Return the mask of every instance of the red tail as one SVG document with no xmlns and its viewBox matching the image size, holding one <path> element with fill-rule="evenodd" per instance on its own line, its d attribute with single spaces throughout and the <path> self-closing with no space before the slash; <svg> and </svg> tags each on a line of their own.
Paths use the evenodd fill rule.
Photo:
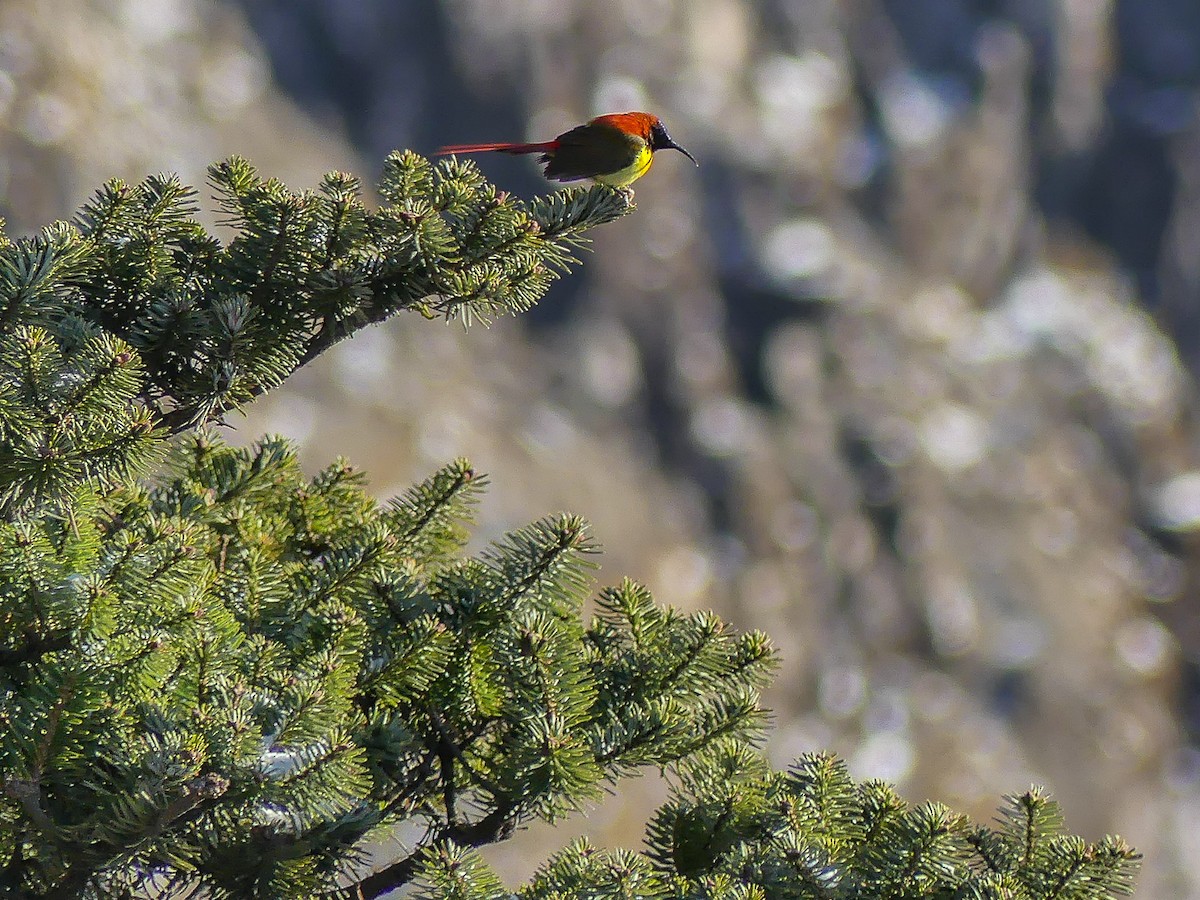
<svg viewBox="0 0 1200 900">
<path fill-rule="evenodd" d="M 557 148 L 559 142 L 555 141 L 532 143 L 493 143 L 454 145 L 440 148 L 435 155 L 464 154 L 483 152 L 499 152 L 513 154 L 526 154 L 552 151 Z"/>
</svg>

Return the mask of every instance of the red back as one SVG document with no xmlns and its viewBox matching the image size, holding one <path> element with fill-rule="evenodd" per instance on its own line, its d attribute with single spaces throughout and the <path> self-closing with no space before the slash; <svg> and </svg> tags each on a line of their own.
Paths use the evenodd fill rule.
<svg viewBox="0 0 1200 900">
<path fill-rule="evenodd" d="M 649 142 L 652 127 L 659 122 L 658 116 L 642 112 L 627 112 L 622 113 L 602 115 L 591 120 L 592 124 L 608 125 L 629 134 L 636 135 Z"/>
</svg>

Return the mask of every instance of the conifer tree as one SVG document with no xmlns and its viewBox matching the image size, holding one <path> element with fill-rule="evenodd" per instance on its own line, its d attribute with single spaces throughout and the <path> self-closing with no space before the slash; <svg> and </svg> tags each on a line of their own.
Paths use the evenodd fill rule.
<svg viewBox="0 0 1200 900">
<path fill-rule="evenodd" d="M 576 813 L 617 780 L 649 766 L 669 773 L 676 793 L 654 817 L 643 850 L 599 851 L 581 841 L 556 854 L 519 893 L 524 897 L 934 897 L 1099 898 L 1128 893 L 1135 854 L 1116 838 L 1092 846 L 1063 832 L 1057 807 L 1037 790 L 1008 800 L 997 828 L 979 827 L 933 803 L 911 809 L 882 783 L 855 784 L 832 757 L 808 756 L 786 772 L 772 771 L 757 748 L 766 720 L 758 699 L 774 660 L 763 634 L 733 634 L 714 615 L 665 610 L 631 581 L 599 591 L 591 619 L 582 618 L 595 548 L 584 521 L 568 514 L 539 520 L 471 558 L 462 551 L 483 478 L 466 460 L 453 461 L 393 501 L 378 502 L 344 460 L 306 478 L 289 443 L 268 436 L 245 450 L 226 445 L 208 428 L 350 334 L 402 310 L 469 322 L 527 310 L 571 264 L 587 230 L 629 212 L 629 195 L 603 187 L 570 190 L 522 203 L 491 188 L 469 162 L 437 164 L 406 152 L 387 159 L 375 210 L 367 207 L 354 177 L 330 174 L 315 192 L 294 193 L 236 158 L 210 168 L 211 184 L 234 237 L 221 242 L 196 221 L 195 193 L 170 176 L 104 186 L 76 217 L 28 239 L 0 241 L 0 889 L 16 897 L 374 897 L 408 884 L 427 897 L 512 897 L 475 851 L 534 819 Z M 366 854 L 404 823 L 423 836 L 381 863 Z"/>
</svg>

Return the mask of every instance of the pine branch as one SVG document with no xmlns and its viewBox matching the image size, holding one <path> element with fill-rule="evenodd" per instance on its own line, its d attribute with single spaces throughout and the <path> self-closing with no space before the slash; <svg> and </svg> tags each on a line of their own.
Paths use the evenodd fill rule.
<svg viewBox="0 0 1200 900">
<path fill-rule="evenodd" d="M 269 312 L 279 296 L 289 297 L 283 329 L 296 334 L 295 356 L 281 376 L 301 367 L 361 328 L 381 322 L 403 308 L 469 321 L 526 310 L 541 298 L 556 272 L 566 271 L 575 260 L 567 248 L 579 246 L 585 231 L 627 213 L 631 208 L 627 195 L 600 187 L 558 193 L 526 206 L 486 185 L 470 162 L 444 161 L 435 169 L 414 154 L 395 154 L 388 160 L 380 193 L 392 203 L 375 212 L 364 211 L 355 181 L 344 176 L 328 175 L 323 190 L 338 199 L 323 206 L 311 195 L 289 195 L 275 182 L 261 182 L 244 161 L 234 159 L 213 168 L 210 174 L 233 224 L 247 232 L 212 263 L 219 271 L 227 256 L 237 282 L 250 289 L 251 307 Z M 202 414 L 210 420 L 272 388 L 278 378 L 252 380 L 228 398 L 210 399 Z M 173 434 L 195 424 L 200 405 L 182 402 L 174 409 L 161 411 L 161 424 Z M 327 286 L 353 285 L 354 304 L 338 310 L 322 309 Z M 298 256 L 297 284 L 280 281 L 283 259 L 305 252 L 309 235 L 323 235 L 308 257 Z M 243 271 L 241 260 L 251 255 L 238 244 L 241 239 L 260 247 L 265 259 L 258 271 Z M 350 220 L 357 220 L 352 245 L 343 232 Z M 166 395 L 183 399 L 171 384 L 158 385 Z"/>
</svg>

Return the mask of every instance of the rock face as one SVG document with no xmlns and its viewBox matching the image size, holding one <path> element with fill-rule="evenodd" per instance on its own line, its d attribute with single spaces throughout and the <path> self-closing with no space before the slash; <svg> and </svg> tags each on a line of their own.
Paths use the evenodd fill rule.
<svg viewBox="0 0 1200 900">
<path fill-rule="evenodd" d="M 175 168 L 194 180 L 208 161 L 235 150 L 296 185 L 329 168 L 356 168 L 351 152 L 278 97 L 270 72 L 319 118 L 343 122 L 373 166 L 390 146 L 551 134 L 602 110 L 653 108 L 702 164 L 664 156 L 637 186 L 639 212 L 600 234 L 585 268 L 534 319 L 465 334 L 402 321 L 364 335 L 250 410 L 247 434 L 273 428 L 301 436 L 314 464 L 342 452 L 371 472 L 381 494 L 392 493 L 452 455 L 470 454 L 495 482 L 482 518 L 498 531 L 564 505 L 588 515 L 607 549 L 603 580 L 630 573 L 670 603 L 715 606 L 741 626 L 766 628 L 783 651 L 772 750 L 781 764 L 800 751 L 824 746 L 848 756 L 855 774 L 895 779 L 910 798 L 935 797 L 986 819 L 1000 792 L 1042 781 L 1062 800 L 1072 827 L 1091 837 L 1117 830 L 1147 854 L 1140 896 L 1199 897 L 1197 695 L 1200 480 L 1194 417 L 1197 286 L 1195 63 L 1200 24 L 1189 0 L 1035 4 L 954 2 L 665 0 L 604 5 L 585 0 L 417 3 L 402 20 L 391 3 L 246 2 L 271 61 L 232 10 L 197 1 L 13 3 L 0 6 L 3 204 L 15 232 L 67 214 L 104 177 Z M 608 843 L 632 844 L 646 803 L 604 808 Z M 518 192 L 544 189 L 522 161 L 484 160 L 492 179 Z M 534 845 L 503 850 L 519 874 L 563 835 L 539 833 Z"/>
<path fill-rule="evenodd" d="M 0 153 L 5 165 L 0 180 L 0 205 L 14 234 L 32 230 L 52 220 L 69 216 L 103 181 L 115 177 L 136 181 L 150 172 L 174 171 L 202 189 L 207 163 L 236 152 L 249 157 L 285 181 L 309 184 L 330 168 L 355 168 L 357 158 L 345 142 L 324 133 L 273 89 L 269 62 L 235 8 L 186 0 L 94 2 L 68 0 L 51 8 L 35 2 L 13 0 L 0 6 Z"/>
<path fill-rule="evenodd" d="M 781 644 L 786 664 L 776 692 L 778 759 L 815 745 L 838 748 L 857 766 L 984 815 L 1002 785 L 1047 781 L 1084 831 L 1120 830 L 1147 850 L 1143 895 L 1198 895 L 1177 823 L 1197 801 L 1187 662 L 1197 652 L 1195 504 L 1173 516 L 1170 497 L 1187 498 L 1196 462 L 1192 381 L 1178 355 L 1193 352 L 1186 326 L 1165 337 L 1145 310 L 1172 309 L 1165 283 L 1174 251 L 1165 243 L 1147 272 L 1133 256 L 1138 239 L 1121 220 L 1140 201 L 1145 229 L 1194 238 L 1185 186 L 1164 203 L 1163 184 L 1187 185 L 1195 121 L 1177 121 L 1172 136 L 1129 118 L 1145 105 L 1112 94 L 1132 90 L 1130 40 L 1152 41 L 1134 4 L 1051 4 L 1041 19 L 1012 4 L 1007 19 L 987 20 L 964 3 L 803 2 L 759 5 L 710 1 L 630 6 L 625 18 L 586 2 L 556 4 L 551 17 L 537 4 L 497 5 L 447 4 L 466 82 L 495 85 L 499 66 L 529 103 L 530 134 L 604 108 L 652 106 L 702 158 L 699 173 L 663 162 L 638 187 L 640 215 L 599 241 L 585 306 L 563 330 L 621 331 L 635 348 L 643 386 L 612 410 L 614 422 L 640 416 L 668 465 L 704 491 L 711 533 L 701 545 L 712 598 L 740 622 L 766 628 Z M 1173 140 L 1179 162 L 1152 178 L 1155 159 Z M 1109 163 L 1142 142 L 1124 182 Z M 1134 267 L 1127 276 L 1082 230 L 1107 238 L 1112 255 Z M 580 378 L 577 406 L 598 405 Z"/>
</svg>

